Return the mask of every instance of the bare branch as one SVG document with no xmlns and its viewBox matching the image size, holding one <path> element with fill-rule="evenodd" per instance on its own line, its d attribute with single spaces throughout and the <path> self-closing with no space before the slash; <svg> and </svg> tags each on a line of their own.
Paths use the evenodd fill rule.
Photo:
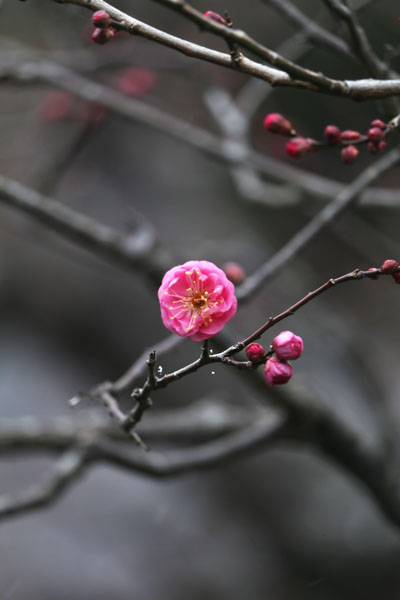
<svg viewBox="0 0 400 600">
<path fill-rule="evenodd" d="M 2 519 L 21 514 L 50 504 L 56 500 L 82 473 L 87 462 L 87 448 L 74 448 L 65 452 L 55 464 L 49 476 L 41 482 L 33 484 L 24 490 L 15 494 L 4 495 L 0 496 L 0 519 Z"/>
<path fill-rule="evenodd" d="M 170 260 L 163 248 L 162 252 L 153 230 L 149 226 L 142 224 L 135 234 L 126 235 L 114 230 L 107 226 L 52 199 L 48 198 L 21 184 L 0 174 L 0 202 L 6 203 L 32 216 L 37 220 L 67 238 L 76 241 L 81 245 L 100 255 L 118 262 L 131 268 L 140 270 L 153 281 L 158 283 L 161 277 L 170 264 Z"/>
<path fill-rule="evenodd" d="M 348 186 L 341 191 L 334 200 L 313 217 L 309 223 L 303 228 L 284 246 L 256 271 L 245 280 L 236 290 L 237 297 L 241 300 L 249 298 L 279 269 L 289 261 L 317 235 L 326 227 L 339 217 L 346 208 L 359 197 L 361 192 L 381 175 L 399 162 L 400 158 L 400 150 L 396 148 L 366 169 Z"/>
<path fill-rule="evenodd" d="M 169 34 L 142 22 L 117 9 L 103 0 L 92 0 L 89 6 L 85 0 L 58 0 L 64 4 L 75 4 L 91 10 L 106 10 L 118 27 L 132 34 L 141 36 L 171 48 L 188 56 L 210 62 L 260 78 L 273 85 L 287 86 L 336 95 L 360 101 L 383 98 L 400 95 L 400 80 L 376 80 L 368 79 L 351 81 L 347 80 L 343 81 L 332 79 L 321 74 L 301 67 L 285 59 L 273 51 L 251 40 L 252 50 L 262 52 L 265 59 L 279 68 L 270 67 L 249 59 L 241 55 L 239 60 L 233 60 L 231 55 L 210 49 Z M 212 27 L 216 33 L 217 29 L 222 37 L 241 44 L 244 40 L 248 45 L 249 39 L 245 33 L 210 21 L 211 25 L 207 23 L 207 27 Z M 29 64 L 26 71 L 29 77 Z M 202 21 L 206 21 L 205 17 L 201 17 Z"/>
</svg>

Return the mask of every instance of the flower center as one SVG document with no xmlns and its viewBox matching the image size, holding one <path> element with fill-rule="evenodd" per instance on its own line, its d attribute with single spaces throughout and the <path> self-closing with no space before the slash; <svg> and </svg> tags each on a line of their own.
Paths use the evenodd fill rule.
<svg viewBox="0 0 400 600">
<path fill-rule="evenodd" d="M 202 310 L 207 304 L 207 297 L 204 295 L 197 295 L 192 297 L 191 302 L 193 308 L 198 310 Z"/>
</svg>

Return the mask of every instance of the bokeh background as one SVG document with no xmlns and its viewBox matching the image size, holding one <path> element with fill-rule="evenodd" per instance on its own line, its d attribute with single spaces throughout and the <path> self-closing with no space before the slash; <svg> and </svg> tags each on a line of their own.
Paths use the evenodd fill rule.
<svg viewBox="0 0 400 600">
<path fill-rule="evenodd" d="M 400 540 L 361 485 L 324 458 L 301 447 L 283 445 L 222 468 L 167 481 L 157 481 L 103 467 L 93 468 L 53 506 L 0 524 L 0 598 L 18 600 L 72 599 L 201 600 L 295 600 L 398 600 Z M 51 96 L 56 89 L 42 83 L 26 85 L 5 79 L 0 86 L 1 133 L 0 172 L 127 233 L 136 229 L 139 214 L 150 222 L 171 253 L 171 266 L 190 259 L 209 259 L 220 265 L 233 259 L 251 273 L 288 240 L 322 205 L 320 198 L 295 194 L 296 181 L 266 181 L 264 200 L 241 193 L 227 166 L 155 129 L 64 96 L 66 107 L 59 115 L 60 97 Z M 69 415 L 68 398 L 100 381 L 117 378 L 145 348 L 164 337 L 155 290 L 143 277 L 98 258 L 9 207 L 0 205 L 0 417 Z M 251 142 L 259 151 L 286 162 L 282 140 L 264 133 L 261 121 L 267 112 L 282 112 L 307 136 L 319 138 L 326 123 L 365 131 L 371 119 L 382 116 L 382 106 L 371 102 L 362 104 L 286 89 L 269 90 L 263 82 L 250 83 L 245 76 L 185 57 L 144 40 L 124 37 L 102 48 L 90 43 L 89 13 L 81 8 L 39 0 L 20 2 L 5 0 L 0 5 L 0 54 L 6 59 L 24 53 L 64 62 L 97 81 L 115 86 L 116 77 L 127 68 L 136 68 L 136 85 L 129 92 L 140 100 L 218 134 L 221 130 L 207 106 L 219 88 L 235 97 L 244 91 L 258 99 L 251 120 Z M 310 304 L 292 318 L 289 327 L 304 338 L 306 350 L 289 385 L 312 393 L 373 439 L 382 420 L 400 428 L 398 365 L 399 289 L 387 278 L 339 287 Z M 327 279 L 360 267 L 379 266 L 386 257 L 399 258 L 398 207 L 354 207 L 271 281 L 235 318 L 231 328 L 241 337 Z M 240 374 L 222 367 L 204 370 L 156 395 L 154 412 L 202 400 L 249 406 L 269 401 L 269 390 L 262 399 L 246 386 Z M 262 1 L 194 1 L 200 10 L 229 11 L 235 24 L 275 50 L 297 31 Z M 149 0 L 117 2 L 117 6 L 166 31 L 225 51 L 224 43 Z M 359 14 L 376 50 L 383 55 L 386 44 L 397 45 L 399 33 L 397 2 L 368 2 Z M 51 458 L 25 455 L 1 458 L 0 492 L 16 491 L 39 478 Z M 306 156 L 297 166 L 341 182 L 349 182 L 374 159 L 364 151 L 355 165 L 343 166 L 336 150 Z M 342 79 L 366 77 L 362 68 L 321 48 L 303 52 L 300 63 Z M 318 0 L 304 0 L 295 4 L 342 36 L 346 33 Z M 187 342 L 162 361 L 165 370 L 184 364 L 198 352 L 196 344 Z M 396 189 L 400 182 L 397 168 L 378 182 L 380 186 Z M 89 399 L 74 410 L 95 409 Z M 90 70 L 79 53 L 95 62 Z M 394 134 L 388 146 L 399 143 Z"/>
</svg>

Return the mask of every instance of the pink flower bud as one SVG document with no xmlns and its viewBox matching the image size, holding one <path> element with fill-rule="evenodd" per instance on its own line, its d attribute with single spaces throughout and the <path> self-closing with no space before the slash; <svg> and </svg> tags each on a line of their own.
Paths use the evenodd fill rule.
<svg viewBox="0 0 400 600">
<path fill-rule="evenodd" d="M 221 267 L 230 281 L 235 285 L 242 283 L 246 277 L 246 273 L 241 265 L 235 262 L 227 262 Z"/>
<path fill-rule="evenodd" d="M 375 273 L 374 275 L 369 276 L 369 279 L 374 280 L 375 280 L 379 279 L 379 274 Z M 368 271 L 376 271 L 376 268 L 369 268 Z"/>
<path fill-rule="evenodd" d="M 341 154 L 342 159 L 344 163 L 350 163 L 354 162 L 359 154 L 359 153 L 358 149 L 354 146 L 353 145 L 349 145 L 342 149 Z"/>
<path fill-rule="evenodd" d="M 333 125 L 329 125 L 325 127 L 324 134 L 326 140 L 330 143 L 334 144 L 339 142 L 341 134 L 340 130 L 337 126 Z"/>
<path fill-rule="evenodd" d="M 400 273 L 396 272 L 397 273 L 393 273 L 392 276 L 396 284 L 400 284 Z"/>
<path fill-rule="evenodd" d="M 293 131 L 291 123 L 284 117 L 278 113 L 269 113 L 265 118 L 263 124 L 265 129 L 270 132 L 288 136 L 293 135 Z"/>
<path fill-rule="evenodd" d="M 267 360 L 264 366 L 264 374 L 266 383 L 270 386 L 286 384 L 290 379 L 292 375 L 293 370 L 290 364 L 284 361 L 280 361 L 278 357 L 274 356 Z"/>
<path fill-rule="evenodd" d="M 280 360 L 294 360 L 299 358 L 303 351 L 303 341 L 301 337 L 296 335 L 290 331 L 282 331 L 279 335 L 275 337 L 272 343 L 272 348 L 275 352 L 277 356 Z"/>
<path fill-rule="evenodd" d="M 382 129 L 383 131 L 386 127 L 385 123 L 379 119 L 376 119 L 372 121 L 370 125 L 371 128 L 375 128 L 376 127 Z"/>
<path fill-rule="evenodd" d="M 115 36 L 115 29 L 112 27 L 109 27 L 105 28 L 95 28 L 93 32 L 91 37 L 92 41 L 98 44 L 103 45 L 105 44 L 111 39 Z"/>
<path fill-rule="evenodd" d="M 246 348 L 246 354 L 248 358 L 251 362 L 257 362 L 262 361 L 265 354 L 265 350 L 264 350 L 263 346 L 257 343 L 250 343 Z"/>
<path fill-rule="evenodd" d="M 105 11 L 104 10 L 100 10 L 93 13 L 92 18 L 92 23 L 94 27 L 101 28 L 109 27 L 111 24 L 111 18 L 109 14 Z"/>
<path fill-rule="evenodd" d="M 286 151 L 292 158 L 297 158 L 310 151 L 311 151 L 312 147 L 309 140 L 301 137 L 295 137 L 286 144 Z"/>
<path fill-rule="evenodd" d="M 382 140 L 383 141 L 381 141 L 377 143 L 372 141 L 368 142 L 367 149 L 369 153 L 373 154 L 377 154 L 384 150 L 387 146 L 386 142 Z"/>
<path fill-rule="evenodd" d="M 369 129 L 368 134 L 368 139 L 373 142 L 379 142 L 383 140 L 385 136 L 384 132 L 380 128 L 376 127 L 373 127 Z"/>
<path fill-rule="evenodd" d="M 360 133 L 356 131 L 352 130 L 346 130 L 341 132 L 340 136 L 340 140 L 345 142 L 348 141 L 354 141 L 359 139 L 360 137 Z"/>
<path fill-rule="evenodd" d="M 380 268 L 381 272 L 385 274 L 392 274 L 397 271 L 398 267 L 399 269 L 399 264 L 396 260 L 392 259 L 388 259 L 383 262 L 383 263 Z"/>
<path fill-rule="evenodd" d="M 225 19 L 222 16 L 215 12 L 211 11 L 207 11 L 202 15 L 205 17 L 213 20 L 222 25 L 226 25 L 227 24 Z"/>
</svg>

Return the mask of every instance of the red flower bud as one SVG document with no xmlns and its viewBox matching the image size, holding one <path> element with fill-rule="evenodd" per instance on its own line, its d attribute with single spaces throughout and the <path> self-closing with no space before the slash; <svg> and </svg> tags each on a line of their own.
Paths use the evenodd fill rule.
<svg viewBox="0 0 400 600">
<path fill-rule="evenodd" d="M 342 149 L 341 154 L 342 159 L 344 163 L 351 163 L 355 161 L 359 153 L 358 149 L 354 146 L 353 145 L 349 145 Z"/>
<path fill-rule="evenodd" d="M 346 130 L 341 132 L 340 137 L 341 141 L 345 142 L 348 141 L 355 141 L 359 139 L 360 137 L 360 133 L 356 131 L 352 130 Z"/>
<path fill-rule="evenodd" d="M 376 119 L 372 121 L 370 125 L 371 128 L 379 128 L 383 130 L 387 127 L 386 126 L 384 122 L 379 119 Z"/>
<path fill-rule="evenodd" d="M 379 279 L 379 275 L 377 272 L 376 274 L 369 276 L 369 279 L 374 280 L 375 280 Z M 368 271 L 376 271 L 376 268 L 369 268 Z"/>
<path fill-rule="evenodd" d="M 109 14 L 105 11 L 104 10 L 100 10 L 93 13 L 92 18 L 92 23 L 94 27 L 101 28 L 105 28 L 110 26 L 111 24 L 111 18 Z"/>
<path fill-rule="evenodd" d="M 263 360 L 265 353 L 263 346 L 257 343 L 250 343 L 246 348 L 246 354 L 248 358 L 251 362 L 258 362 Z"/>
<path fill-rule="evenodd" d="M 227 262 L 221 267 L 230 281 L 235 285 L 242 283 L 246 277 L 246 273 L 241 265 L 235 262 Z"/>
<path fill-rule="evenodd" d="M 279 335 L 275 337 L 272 343 L 272 348 L 275 352 L 276 356 L 281 360 L 294 360 L 299 358 L 303 351 L 303 341 L 301 337 L 296 335 L 290 331 L 282 331 Z"/>
<path fill-rule="evenodd" d="M 266 383 L 270 386 L 286 384 L 290 379 L 292 375 L 293 370 L 290 364 L 284 361 L 280 361 L 278 357 L 274 356 L 267 360 L 264 366 L 264 375 Z"/>
<path fill-rule="evenodd" d="M 222 16 L 215 12 L 211 11 L 207 11 L 202 15 L 205 17 L 213 20 L 222 25 L 226 25 L 227 23 L 225 19 Z"/>
<path fill-rule="evenodd" d="M 278 113 L 269 113 L 265 118 L 263 124 L 265 129 L 270 132 L 288 136 L 293 134 L 292 124 L 284 117 Z"/>
<path fill-rule="evenodd" d="M 399 264 L 396 260 L 392 259 L 388 259 L 383 262 L 383 263 L 380 268 L 381 272 L 385 274 L 392 274 L 398 270 Z"/>
<path fill-rule="evenodd" d="M 396 284 L 400 284 L 400 273 L 396 272 L 397 273 L 393 273 L 392 276 Z"/>
<path fill-rule="evenodd" d="M 326 140 L 330 143 L 334 144 L 339 142 L 341 134 L 340 130 L 337 126 L 333 125 L 329 125 L 325 127 L 324 134 Z"/>
<path fill-rule="evenodd" d="M 373 142 L 379 142 L 384 139 L 385 135 L 381 128 L 375 127 L 373 127 L 369 129 L 368 134 L 368 139 Z"/>
<path fill-rule="evenodd" d="M 296 137 L 289 141 L 286 145 L 286 151 L 292 158 L 297 158 L 308 152 L 312 150 L 312 145 L 309 140 L 301 137 Z"/>
<path fill-rule="evenodd" d="M 91 37 L 92 41 L 98 44 L 103 45 L 105 44 L 111 39 L 115 36 L 115 29 L 112 27 L 109 27 L 105 28 L 95 28 L 93 32 Z"/>
</svg>

